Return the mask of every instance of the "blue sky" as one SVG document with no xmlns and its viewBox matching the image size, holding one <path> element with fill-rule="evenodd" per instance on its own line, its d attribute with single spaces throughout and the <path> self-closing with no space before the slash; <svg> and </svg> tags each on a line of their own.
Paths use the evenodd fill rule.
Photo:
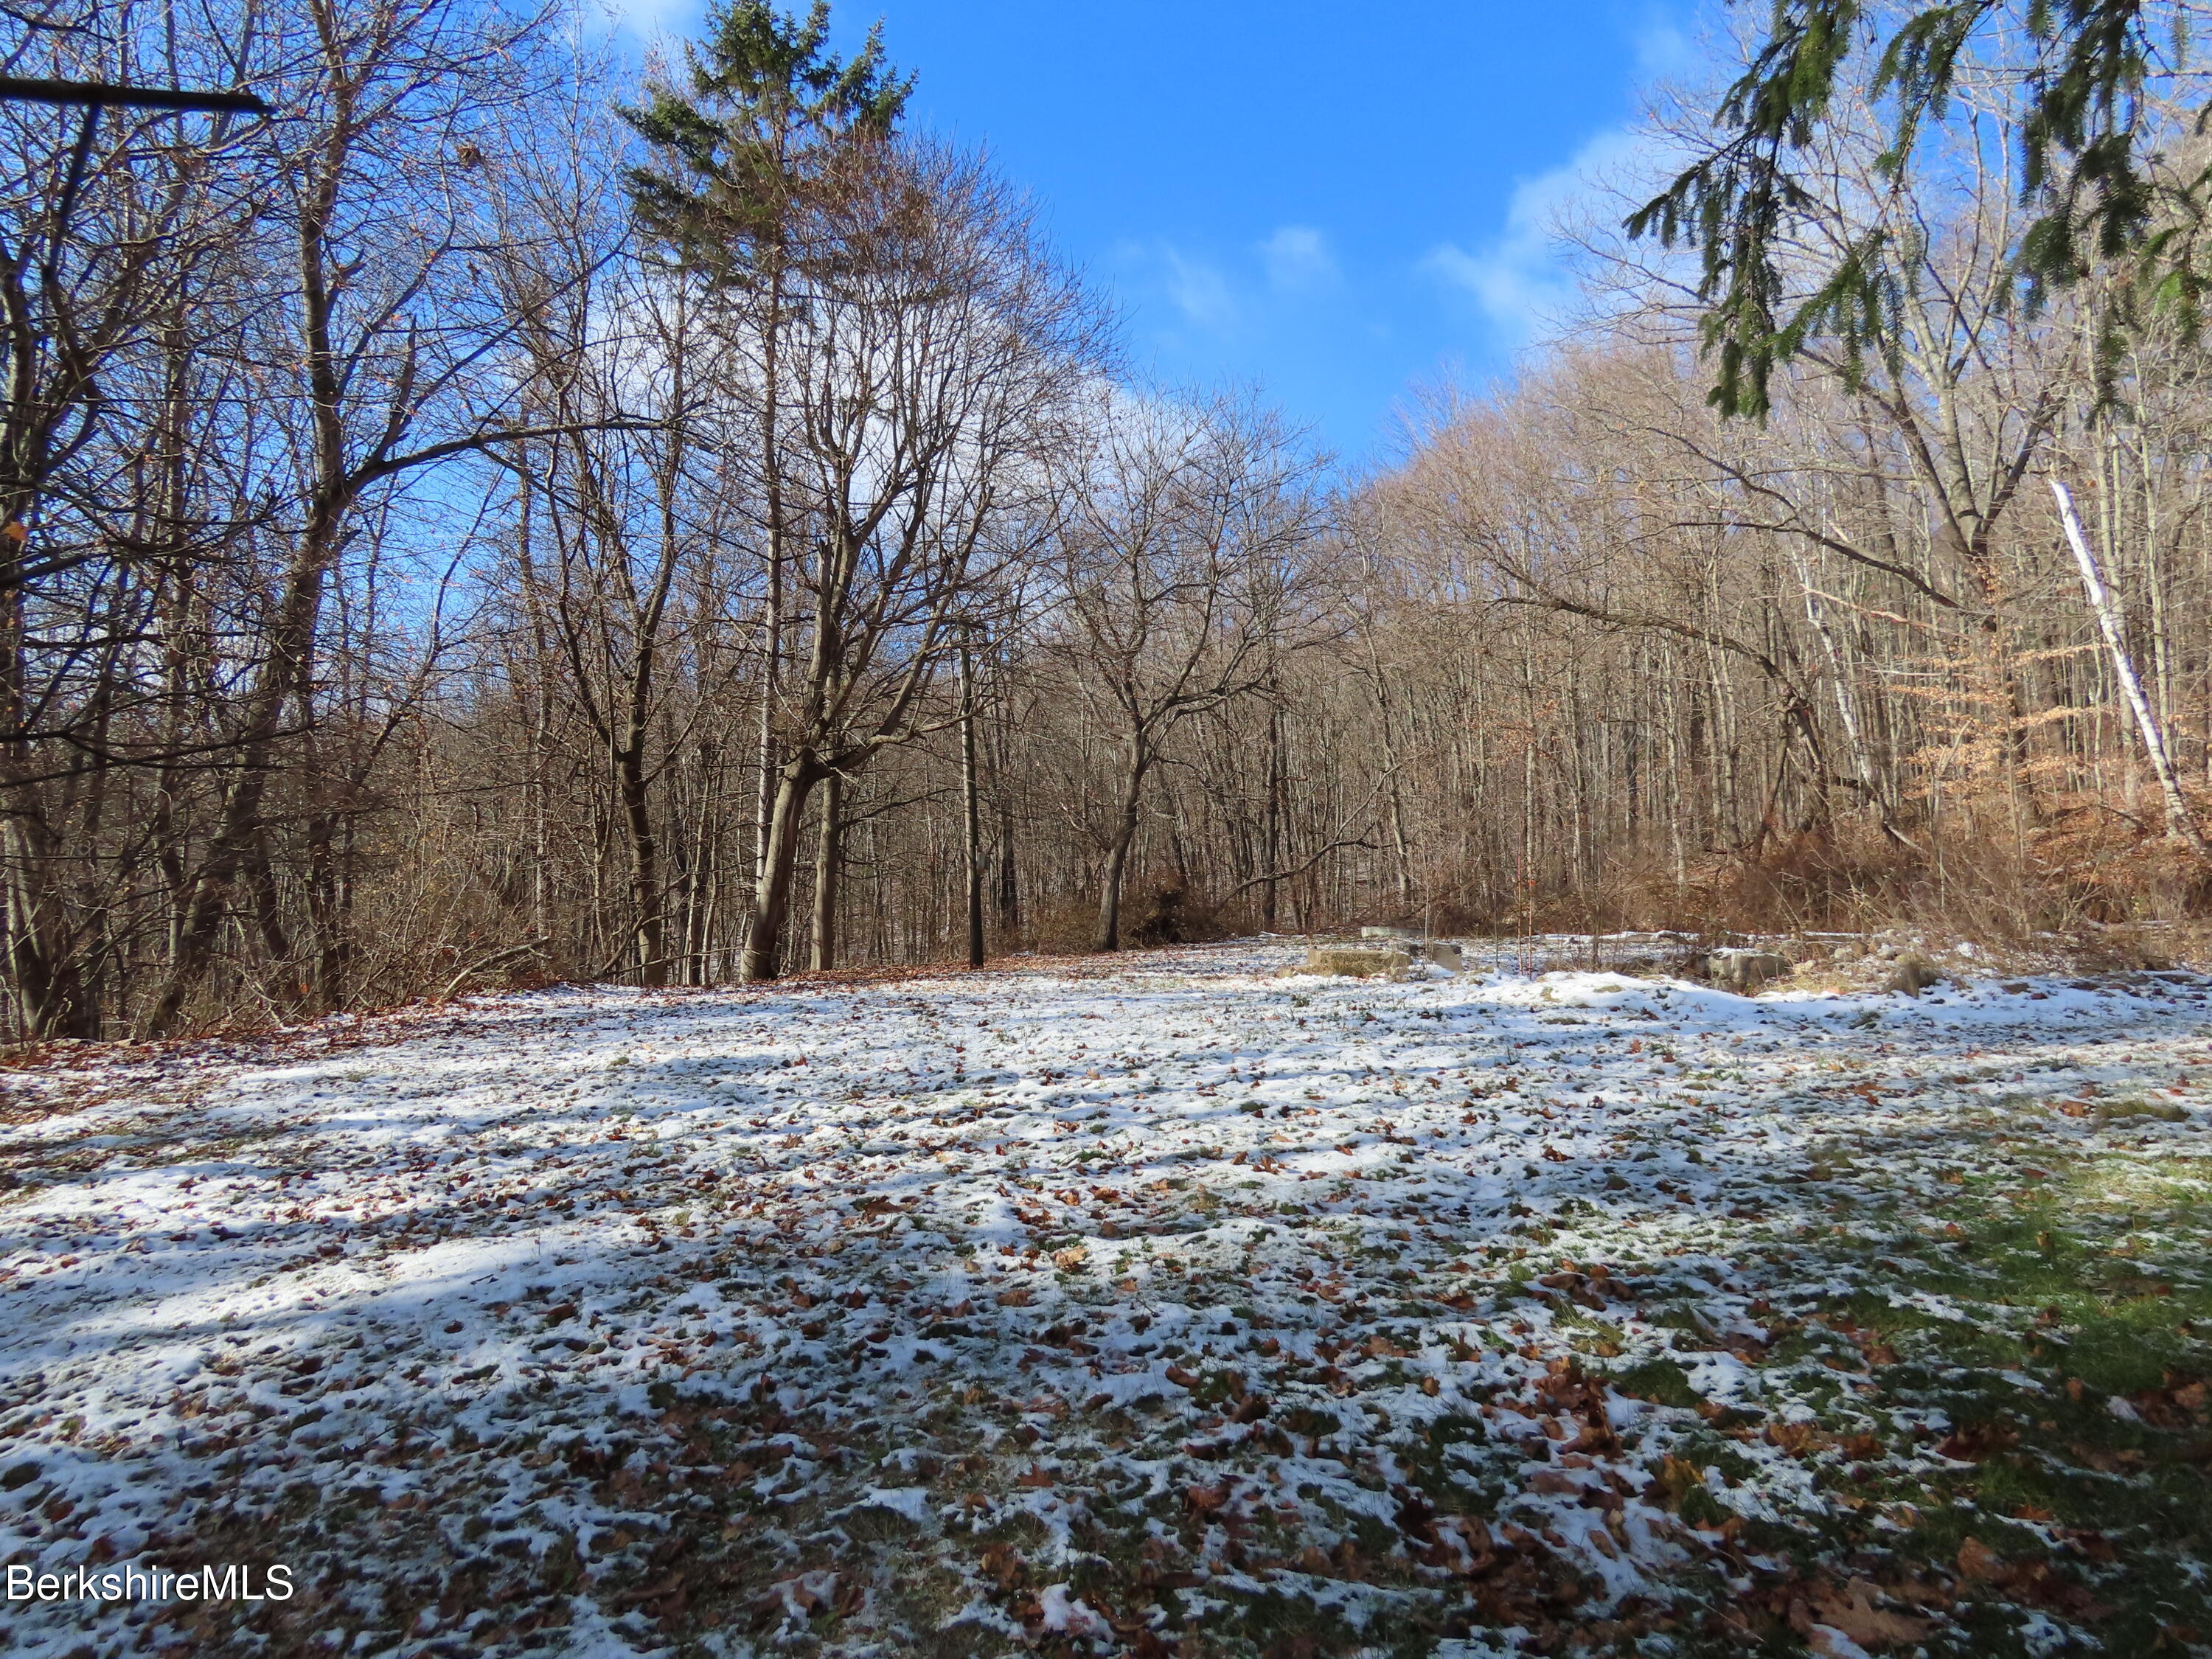
<svg viewBox="0 0 2212 1659">
<path fill-rule="evenodd" d="M 1255 386 L 1353 466 L 1387 447 L 1410 387 L 1445 376 L 1476 384 L 1507 371 L 1559 299 L 1563 275 L 1545 230 L 1550 209 L 1581 177 L 1623 156 L 1644 84 L 1690 65 L 1698 0 L 1370 0 L 1359 7 L 1292 0 L 1128 0 L 1082 6 L 1018 0 L 833 0 L 839 33 L 852 39 L 879 15 L 890 57 L 920 78 L 911 118 L 921 126 L 987 149 L 1004 173 L 1037 197 L 1056 244 L 1121 307 L 1133 367 L 1169 382 Z M 637 34 L 683 28 L 697 15 L 694 0 L 622 0 Z"/>
</svg>

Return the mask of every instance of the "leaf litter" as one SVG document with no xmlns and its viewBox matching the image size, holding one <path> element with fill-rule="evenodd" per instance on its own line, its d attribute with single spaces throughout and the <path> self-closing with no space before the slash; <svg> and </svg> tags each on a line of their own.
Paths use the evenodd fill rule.
<svg viewBox="0 0 2212 1659">
<path fill-rule="evenodd" d="M 1332 1656 L 1598 1651 L 1971 1654 L 2201 1650 L 2212 1632 L 2205 1577 L 2208 1349 L 2205 981 L 2186 974 L 1982 984 L 1934 998 L 1730 993 L 1616 974 L 1472 975 L 1392 985 L 1285 975 L 1292 951 L 1249 942 L 1083 964 L 691 993 L 570 988 L 310 1027 L 260 1042 L 60 1048 L 6 1075 L 0 1126 L 0 1558 L 36 1568 L 286 1565 L 300 1587 L 287 1602 L 11 1602 L 0 1646 L 13 1653 Z"/>
</svg>

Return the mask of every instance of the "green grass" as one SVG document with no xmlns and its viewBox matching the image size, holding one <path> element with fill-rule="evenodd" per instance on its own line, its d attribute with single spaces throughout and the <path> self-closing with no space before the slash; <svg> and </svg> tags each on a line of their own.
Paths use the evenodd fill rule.
<svg viewBox="0 0 2212 1659">
<path fill-rule="evenodd" d="M 1968 1179 L 1917 1237 L 1859 1244 L 1806 1241 L 1770 1279 L 1777 1294 L 1847 1267 L 1863 1277 L 1852 1293 L 1804 1297 L 1790 1307 L 1802 1324 L 1769 1351 L 1765 1370 L 1775 1394 L 1814 1408 L 1814 1429 L 1797 1456 L 1838 1503 L 1841 1525 L 1821 1524 L 1814 1556 L 1874 1561 L 1908 1580 L 1948 1584 L 1955 1606 L 1929 1643 L 1930 1653 L 2027 1655 L 2031 1613 L 2071 1627 L 2094 1650 L 2188 1651 L 2187 1629 L 2212 1635 L 2212 1603 L 2200 1565 L 2212 1545 L 2212 1422 L 2188 1384 L 2212 1376 L 2212 1290 L 2196 1281 L 2212 1261 L 2212 1206 L 2195 1160 L 2076 1153 L 2021 1137 L 2015 1127 L 2002 1137 L 2011 1167 Z M 1870 1355 L 1863 1378 L 1823 1379 L 1823 1354 Z M 1942 1299 L 1963 1321 L 1905 1301 L 1917 1293 Z M 2024 1188 L 2019 1168 L 2047 1172 Z"/>
</svg>

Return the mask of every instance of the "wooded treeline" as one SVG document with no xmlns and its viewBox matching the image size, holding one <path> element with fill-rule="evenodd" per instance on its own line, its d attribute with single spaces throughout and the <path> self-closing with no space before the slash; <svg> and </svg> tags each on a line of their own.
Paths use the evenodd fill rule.
<svg viewBox="0 0 2212 1659">
<path fill-rule="evenodd" d="M 2018 304 L 2006 66 L 1972 79 L 1976 147 L 1904 190 L 1880 173 L 1875 124 L 1834 137 L 1825 222 L 1839 244 L 1891 215 L 1918 252 L 1899 350 L 1858 363 L 1810 348 L 1778 377 L 1763 425 L 1712 413 L 1681 274 L 1608 236 L 1592 239 L 1593 321 L 1491 396 L 1436 399 L 1398 465 L 1349 480 L 1257 400 L 1146 387 L 1120 373 L 1109 319 L 1042 241 L 1025 200 L 980 162 L 902 128 L 906 86 L 875 41 L 838 58 L 823 20 L 733 5 L 689 58 L 628 84 L 566 14 L 457 0 L 89 1 L 37 14 L 5 54 L 8 74 L 254 90 L 270 118 L 106 112 L 68 197 L 79 115 L 47 104 L 0 105 L 0 826 L 10 1036 L 88 1037 L 298 1017 L 489 983 L 571 977 L 685 984 L 1023 948 L 1108 948 L 1224 927 L 1812 924 L 1912 913 L 2002 932 L 2191 908 L 2202 899 L 2197 806 L 2212 781 L 2203 353 L 2139 327 L 2115 374 L 2093 283 L 2034 310 Z M 2081 501 L 2095 586 L 2063 533 L 2052 480 Z"/>
</svg>

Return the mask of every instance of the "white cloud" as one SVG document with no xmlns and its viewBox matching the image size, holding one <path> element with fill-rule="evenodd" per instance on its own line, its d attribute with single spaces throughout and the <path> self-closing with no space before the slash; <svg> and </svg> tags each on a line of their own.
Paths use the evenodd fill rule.
<svg viewBox="0 0 2212 1659">
<path fill-rule="evenodd" d="M 1163 249 L 1162 257 L 1166 268 L 1165 284 L 1168 296 L 1188 323 L 1205 328 L 1226 330 L 1237 325 L 1244 310 L 1228 278 L 1217 266 L 1203 259 L 1189 258 L 1171 246 Z"/>
<path fill-rule="evenodd" d="M 1310 293 L 1334 288 L 1341 276 L 1324 233 L 1312 227 L 1286 224 L 1258 246 L 1271 289 L 1284 294 Z"/>
<path fill-rule="evenodd" d="M 1674 79 L 1695 73 L 1709 66 L 1706 59 L 1678 18 L 1656 10 L 1649 15 L 1632 39 L 1640 80 L 1646 82 Z"/>
<path fill-rule="evenodd" d="M 1600 194 L 1607 182 L 1649 169 L 1652 141 L 1623 129 L 1611 129 L 1593 137 L 1565 164 L 1519 183 L 1512 194 L 1502 233 L 1473 252 L 1448 242 L 1431 250 L 1419 264 L 1419 270 L 1469 295 L 1501 337 L 1514 345 L 1524 344 L 1553 331 L 1563 323 L 1577 295 L 1572 254 L 1560 242 L 1559 228 Z"/>
<path fill-rule="evenodd" d="M 1188 327 L 1224 336 L 1267 324 L 1297 302 L 1334 292 L 1342 285 L 1342 275 L 1325 234 L 1314 227 L 1285 224 L 1239 255 L 1219 258 L 1185 250 L 1170 243 L 1122 242 L 1115 251 L 1116 258 L 1164 298 Z"/>
</svg>

